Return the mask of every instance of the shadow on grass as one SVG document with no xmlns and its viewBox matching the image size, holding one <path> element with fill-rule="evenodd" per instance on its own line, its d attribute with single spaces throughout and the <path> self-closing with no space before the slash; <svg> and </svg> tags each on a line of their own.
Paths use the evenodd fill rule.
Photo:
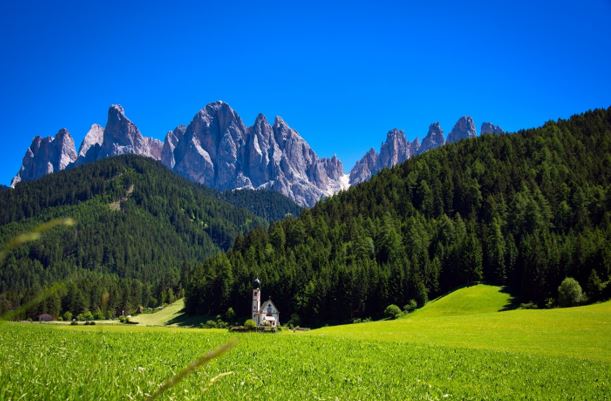
<svg viewBox="0 0 611 401">
<path fill-rule="evenodd" d="M 202 315 L 187 315 L 184 308 L 179 311 L 180 314 L 174 317 L 165 323 L 165 325 L 175 325 L 181 327 L 198 327 L 202 323 L 204 323 L 209 320 L 214 320 L 214 318 L 210 316 Z"/>
<path fill-rule="evenodd" d="M 509 295 L 510 295 L 510 297 L 508 303 L 502 307 L 499 311 L 499 312 L 512 310 L 517 309 L 520 305 L 520 299 L 511 293 L 510 289 L 506 286 L 505 286 L 501 289 L 501 293 L 505 293 Z"/>
</svg>

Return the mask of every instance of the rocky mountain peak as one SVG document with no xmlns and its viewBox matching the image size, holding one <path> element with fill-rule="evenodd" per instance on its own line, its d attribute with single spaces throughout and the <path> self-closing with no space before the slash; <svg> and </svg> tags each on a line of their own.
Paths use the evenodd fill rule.
<svg viewBox="0 0 611 401">
<path fill-rule="evenodd" d="M 421 145 L 418 150 L 419 154 L 432 149 L 442 146 L 445 142 L 443 131 L 441 127 L 439 122 L 435 122 L 431 124 L 430 123 L 427 134 L 423 140 Z"/>
<path fill-rule="evenodd" d="M 124 146 L 135 146 L 143 142 L 143 136 L 135 125 L 126 116 L 123 107 L 119 105 L 112 105 L 109 109 L 107 122 L 104 134 L 103 148 L 112 144 Z"/>
<path fill-rule="evenodd" d="M 454 143 L 459 141 L 465 139 L 475 138 L 477 136 L 476 131 L 475 124 L 473 120 L 470 116 L 462 116 L 456 123 L 449 135 L 448 134 L 447 143 Z"/>
<path fill-rule="evenodd" d="M 47 174 L 63 170 L 77 159 L 74 141 L 67 129 L 61 128 L 54 137 L 44 137 L 36 136 L 27 150 L 22 161 L 22 165 L 19 171 L 12 181 L 10 186 L 14 187 L 18 183 L 22 181 L 34 180 Z"/>
<path fill-rule="evenodd" d="M 484 135 L 488 134 L 499 135 L 504 133 L 504 130 L 499 126 L 493 124 L 489 122 L 483 122 L 480 131 L 480 135 Z"/>
<path fill-rule="evenodd" d="M 126 116 L 124 108 L 121 105 L 115 104 L 109 107 L 106 126 L 103 132 L 102 142 L 96 155 L 88 154 L 93 151 L 95 147 L 90 147 L 90 149 L 84 157 L 84 162 L 102 159 L 108 157 L 125 154 L 133 154 L 146 156 L 160 161 L 162 151 L 163 143 L 156 139 L 144 137 L 135 124 Z"/>
<path fill-rule="evenodd" d="M 264 123 L 268 123 L 267 119 L 265 115 L 261 113 L 258 113 L 255 120 L 255 126 Z"/>
<path fill-rule="evenodd" d="M 100 147 L 103 141 L 104 129 L 101 125 L 95 123 L 91 125 L 89 130 L 85 136 L 79 148 L 78 156 L 83 158 L 87 156 L 87 154 L 91 148 L 96 146 Z M 97 159 L 97 153 L 96 155 L 93 159 Z"/>
<path fill-rule="evenodd" d="M 379 154 L 376 154 L 375 150 L 371 149 L 365 154 L 363 158 L 356 163 L 350 173 L 350 184 L 354 185 L 367 180 L 374 174 L 384 168 L 389 168 L 401 163 L 413 156 L 416 152 L 418 146 L 418 141 L 408 142 L 403 131 L 396 128 L 394 128 L 387 132 L 386 139 L 381 145 Z"/>
<path fill-rule="evenodd" d="M 349 181 L 351 185 L 355 185 L 368 180 L 374 173 L 375 168 L 377 163 L 377 153 L 372 147 L 361 159 L 357 161 L 355 165 L 350 172 Z"/>
<path fill-rule="evenodd" d="M 406 138 L 404 132 L 398 129 L 394 128 L 387 133 L 386 141 L 381 145 L 378 161 L 378 170 L 385 168 L 391 167 L 404 161 L 411 157 L 411 150 Z"/>
<path fill-rule="evenodd" d="M 281 116 L 277 115 L 276 115 L 274 119 L 274 123 L 273 126 L 285 126 L 287 125 L 283 118 Z"/>
</svg>

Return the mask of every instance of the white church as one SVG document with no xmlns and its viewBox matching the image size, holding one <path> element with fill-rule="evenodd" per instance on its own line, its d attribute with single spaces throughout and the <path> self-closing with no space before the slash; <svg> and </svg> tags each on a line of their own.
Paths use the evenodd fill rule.
<svg viewBox="0 0 611 401">
<path fill-rule="evenodd" d="M 258 278 L 253 281 L 252 313 L 252 319 L 256 324 L 258 328 L 267 328 L 275 331 L 279 324 L 279 311 L 273 303 L 270 298 L 261 305 L 261 283 Z"/>
</svg>

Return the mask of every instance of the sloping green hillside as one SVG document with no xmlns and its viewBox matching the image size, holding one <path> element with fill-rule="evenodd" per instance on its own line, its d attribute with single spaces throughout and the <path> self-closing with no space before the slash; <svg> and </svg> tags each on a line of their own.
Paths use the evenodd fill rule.
<svg viewBox="0 0 611 401">
<path fill-rule="evenodd" d="M 508 300 L 498 287 L 486 286 L 475 286 L 458 290 L 401 319 L 328 327 L 312 331 L 312 335 L 331 336 L 345 339 L 382 341 L 443 346 L 455 348 L 484 349 L 499 351 L 516 352 L 549 356 L 563 356 L 611 362 L 611 301 L 586 306 L 545 310 L 521 309 L 502 311 L 504 301 Z"/>
<path fill-rule="evenodd" d="M 32 229 L 37 225 L 57 217 L 72 217 L 77 223 L 75 227 L 58 228 L 45 234 L 40 240 L 14 250 L 0 265 L 0 312 L 15 308 L 32 297 L 50 282 L 70 278 L 70 285 L 66 292 L 50 299 L 29 313 L 32 317 L 44 311 L 56 316 L 68 310 L 75 315 L 86 310 L 112 316 L 123 312 L 130 313 L 140 306 L 152 306 L 172 300 L 182 290 L 183 276 L 191 266 L 230 246 L 238 235 L 258 226 L 265 226 L 267 222 L 248 211 L 228 203 L 216 192 L 191 183 L 175 175 L 154 160 L 133 156 L 121 156 L 46 176 L 36 181 L 20 183 L 14 190 L 0 192 L 0 243 L 4 243 L 18 234 Z"/>
<path fill-rule="evenodd" d="M 485 136 L 444 146 L 408 160 L 400 166 L 382 171 L 370 180 L 323 201 L 297 218 L 286 219 L 265 229 L 254 230 L 227 253 L 214 258 L 194 272 L 187 289 L 187 308 L 195 313 L 222 314 L 230 305 L 240 315 L 248 315 L 249 282 L 255 277 L 262 279 L 264 296 L 271 296 L 285 317 L 311 325 L 352 321 L 356 318 L 381 317 L 386 305 L 393 304 L 403 306 L 413 299 L 420 305 L 452 290 L 479 282 L 505 286 L 522 302 L 532 301 L 541 306 L 555 302 L 559 285 L 565 277 L 573 277 L 581 284 L 590 301 L 608 298 L 610 294 L 611 244 L 611 108 L 596 110 L 511 135 Z"/>
<path fill-rule="evenodd" d="M 509 294 L 503 291 L 500 287 L 480 284 L 475 286 L 462 288 L 428 303 L 422 308 L 415 313 L 419 317 L 429 317 L 448 316 L 497 312 L 509 307 L 511 302 L 511 298 Z"/>
<path fill-rule="evenodd" d="M 164 307 L 160 310 L 150 313 L 139 314 L 130 319 L 133 321 L 146 326 L 164 326 L 170 324 L 178 318 L 182 316 L 184 312 L 184 299 L 182 298 Z"/>
</svg>

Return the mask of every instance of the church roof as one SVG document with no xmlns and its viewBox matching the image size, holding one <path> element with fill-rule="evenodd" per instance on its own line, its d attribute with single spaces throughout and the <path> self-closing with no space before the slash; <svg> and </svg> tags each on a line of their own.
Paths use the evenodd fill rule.
<svg viewBox="0 0 611 401">
<path fill-rule="evenodd" d="M 277 311 L 279 311 L 279 310 L 272 301 L 271 299 L 266 300 L 268 301 L 263 302 L 261 306 L 261 310 L 263 310 L 269 304 L 271 304 L 273 308 Z"/>
</svg>

